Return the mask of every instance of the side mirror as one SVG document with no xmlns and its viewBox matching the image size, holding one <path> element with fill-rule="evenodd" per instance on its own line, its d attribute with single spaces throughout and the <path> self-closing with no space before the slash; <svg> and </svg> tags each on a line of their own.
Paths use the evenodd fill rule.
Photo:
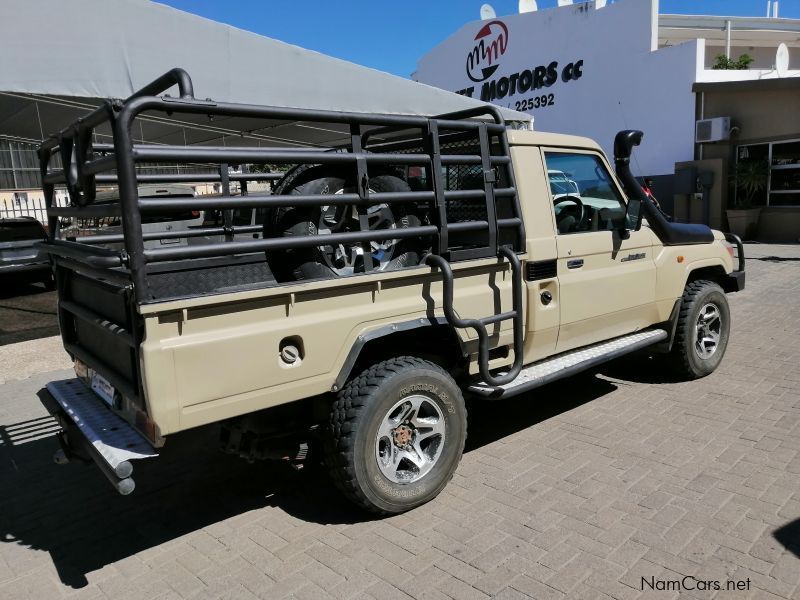
<svg viewBox="0 0 800 600">
<path fill-rule="evenodd" d="M 638 231 L 641 229 L 643 216 L 643 203 L 641 199 L 635 198 L 630 198 L 627 205 L 626 224 L 626 228 L 631 231 Z"/>
</svg>

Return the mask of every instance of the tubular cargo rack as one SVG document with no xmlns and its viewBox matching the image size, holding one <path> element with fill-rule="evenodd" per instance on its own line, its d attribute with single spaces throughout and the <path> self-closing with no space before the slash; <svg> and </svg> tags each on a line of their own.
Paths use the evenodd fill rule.
<svg viewBox="0 0 800 600">
<path fill-rule="evenodd" d="M 453 261 L 497 255 L 501 240 L 519 252 L 524 235 L 503 119 L 496 107 L 487 106 L 436 117 L 348 113 L 224 103 L 194 99 L 192 81 L 183 69 L 173 69 L 124 101 L 112 100 L 43 142 L 39 150 L 42 178 L 48 211 L 50 239 L 46 250 L 56 258 L 72 261 L 114 277 L 130 279 L 138 303 L 154 302 L 147 277 L 159 262 L 196 261 L 207 258 L 344 243 L 367 243 L 387 238 L 386 232 L 367 230 L 289 238 L 238 241 L 233 234 L 263 232 L 259 225 L 233 226 L 230 222 L 231 209 L 355 205 L 362 212 L 374 204 L 414 203 L 429 206 L 431 223 L 392 231 L 391 238 L 431 238 L 431 253 Z M 225 146 L 221 147 L 135 144 L 130 130 L 135 119 L 145 111 L 164 113 L 169 116 L 181 113 L 349 126 L 348 145 L 337 150 Z M 273 173 L 229 173 L 228 166 L 257 163 L 349 166 L 359 184 L 352 193 L 301 195 L 230 195 L 231 181 L 275 180 L 281 175 Z M 214 209 L 226 212 L 225 226 L 150 233 L 142 233 L 142 214 Z M 423 167 L 428 174 L 426 189 L 406 192 L 371 192 L 368 185 L 370 167 Z M 55 239 L 60 217 L 84 218 L 122 216 L 123 235 L 82 238 L 74 242 Z M 211 198 L 138 198 L 139 183 L 174 183 L 183 181 L 222 181 L 223 196 Z M 219 168 L 219 175 L 166 174 L 162 175 L 139 175 L 135 167 L 143 162 L 150 166 L 189 163 L 211 163 Z M 479 189 L 447 190 L 443 166 L 474 166 L 482 169 L 483 181 Z M 447 202 L 479 200 L 483 205 L 482 218 L 448 222 Z M 218 243 L 146 249 L 143 242 L 148 240 L 224 236 Z M 485 233 L 487 243 L 465 249 L 450 246 L 450 234 L 466 232 Z M 119 203 L 94 203 L 97 184 L 118 184 Z M 106 123 L 113 131 L 113 144 L 93 144 L 93 130 Z M 72 206 L 58 208 L 53 202 L 55 186 L 66 186 Z M 444 154 L 441 149 L 453 141 L 470 144 L 474 153 Z M 112 252 L 92 245 L 124 241 L 124 252 Z M 177 84 L 180 98 L 154 96 Z M 57 154 L 63 166 L 51 169 L 50 163 Z M 480 116 L 490 116 L 494 122 L 473 119 Z M 386 141 L 393 134 L 403 142 Z M 503 210 L 497 205 L 507 199 Z"/>
<path fill-rule="evenodd" d="M 268 252 L 346 244 L 363 247 L 365 273 L 373 269 L 369 242 L 413 238 L 424 241 L 430 253 L 422 262 L 438 267 L 453 293 L 449 262 L 494 257 L 511 262 L 516 287 L 520 286 L 518 253 L 524 251 L 524 231 L 503 117 L 496 107 L 488 105 L 435 117 L 353 113 L 217 102 L 195 98 L 192 81 L 183 69 L 173 69 L 123 101 L 112 99 L 43 142 L 38 150 L 49 221 L 49 239 L 43 246 L 59 270 L 112 284 L 134 304 L 146 304 L 183 296 L 232 290 L 235 282 L 212 289 L 183 289 L 155 282 L 159 274 L 191 273 L 201 278 L 229 267 L 264 263 Z M 316 131 L 335 132 L 341 144 L 323 147 L 180 146 L 136 143 L 132 134 L 133 125 L 144 113 L 162 118 L 224 119 L 226 123 L 297 124 Z M 299 236 L 270 235 L 260 224 L 234 225 L 232 211 L 297 207 L 356 206 L 360 230 Z M 357 183 L 338 194 L 247 193 L 247 181 L 276 180 L 280 173 L 231 173 L 229 167 L 250 164 L 323 165 L 339 168 Z M 143 216 L 188 211 L 220 211 L 223 226 L 206 226 L 155 232 L 142 230 Z M 418 225 L 388 230 L 370 230 L 366 214 L 370 206 L 403 204 L 426 212 Z M 139 197 L 140 184 L 176 182 L 220 181 L 221 197 Z M 122 233 L 64 240 L 58 238 L 60 219 L 67 217 L 79 219 L 121 217 Z M 452 322 L 453 326 L 475 328 L 481 339 L 481 354 L 486 353 L 486 325 L 510 318 L 515 322 L 515 345 L 521 350 L 521 290 L 516 289 L 512 311 L 480 319 Z M 425 174 L 413 191 L 371 191 L 369 174 L 388 169 Z M 168 166 L 197 163 L 217 170 L 203 174 L 142 174 L 136 168 Z M 79 321 L 94 317 L 63 295 L 65 283 L 58 280 L 62 307 Z M 96 202 L 98 186 L 117 185 L 119 202 Z M 472 184 L 462 190 L 452 184 L 451 171 L 469 172 Z M 56 186 L 67 188 L 71 206 L 58 208 L 53 201 Z M 97 128 L 111 129 L 113 144 L 95 144 Z M 260 276 L 247 280 L 248 288 L 280 285 Z M 229 182 L 242 181 L 242 194 L 232 195 Z M 177 84 L 179 97 L 159 96 Z M 446 312 L 452 313 L 452 301 L 446 302 Z M 188 244 L 167 243 L 183 238 Z M 122 320 L 131 324 L 132 314 Z M 161 245 L 146 244 L 161 239 Z"/>
</svg>

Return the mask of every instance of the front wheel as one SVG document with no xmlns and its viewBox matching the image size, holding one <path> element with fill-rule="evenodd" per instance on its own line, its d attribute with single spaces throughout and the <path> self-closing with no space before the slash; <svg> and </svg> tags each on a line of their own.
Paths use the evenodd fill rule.
<svg viewBox="0 0 800 600">
<path fill-rule="evenodd" d="M 381 362 L 366 369 L 344 387 L 333 404 L 326 442 L 326 461 L 333 480 L 346 497 L 363 507 L 378 514 L 392 514 L 407 511 L 436 497 L 452 477 L 461 458 L 466 437 L 466 411 L 461 391 L 451 376 L 437 365 L 417 357 L 398 357 Z"/>
<path fill-rule="evenodd" d="M 682 298 L 674 342 L 670 355 L 670 361 L 677 374 L 686 379 L 696 379 L 712 373 L 719 365 L 724 355 L 728 343 L 730 328 L 730 309 L 724 292 L 719 285 L 711 281 L 699 280 L 687 284 Z"/>
</svg>

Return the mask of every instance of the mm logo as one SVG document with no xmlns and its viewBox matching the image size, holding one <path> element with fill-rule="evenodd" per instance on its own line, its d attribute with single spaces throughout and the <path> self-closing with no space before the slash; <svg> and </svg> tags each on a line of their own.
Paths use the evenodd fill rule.
<svg viewBox="0 0 800 600">
<path fill-rule="evenodd" d="M 500 57 L 506 52 L 509 37 L 507 25 L 498 20 L 487 22 L 475 36 L 475 46 L 467 56 L 466 65 L 466 71 L 469 79 L 475 82 L 481 82 L 486 80 L 495 72 L 499 65 L 497 63 Z"/>
</svg>

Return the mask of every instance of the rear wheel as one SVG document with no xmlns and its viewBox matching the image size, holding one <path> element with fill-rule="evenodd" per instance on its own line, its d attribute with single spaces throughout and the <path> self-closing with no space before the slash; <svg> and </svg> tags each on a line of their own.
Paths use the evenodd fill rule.
<svg viewBox="0 0 800 600">
<path fill-rule="evenodd" d="M 723 357 L 728 343 L 730 326 L 730 311 L 724 291 L 713 281 L 700 280 L 688 283 L 682 298 L 675 338 L 669 359 L 675 372 L 683 378 L 692 379 L 703 377 L 713 372 L 719 365 Z"/>
<path fill-rule="evenodd" d="M 461 457 L 466 437 L 466 410 L 460 389 L 450 375 L 437 365 L 417 357 L 398 357 L 381 362 L 365 370 L 342 389 L 333 405 L 326 440 L 326 461 L 333 480 L 346 497 L 363 507 L 378 514 L 392 514 L 406 511 L 435 498 L 452 477 Z"/>
</svg>

